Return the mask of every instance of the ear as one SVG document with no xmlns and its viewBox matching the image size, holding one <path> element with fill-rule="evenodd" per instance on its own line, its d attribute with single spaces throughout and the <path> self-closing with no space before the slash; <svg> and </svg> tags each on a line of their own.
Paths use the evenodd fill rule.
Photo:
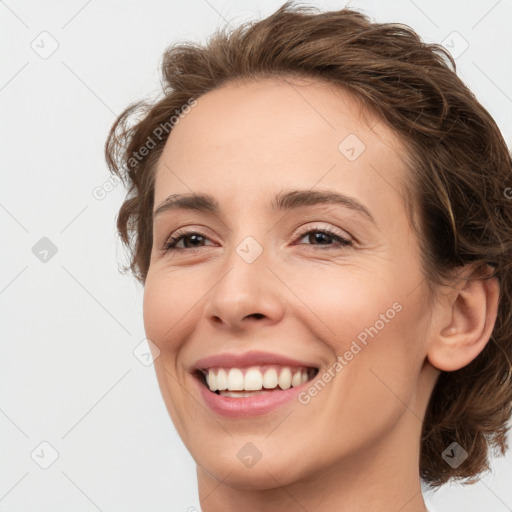
<svg viewBox="0 0 512 512">
<path fill-rule="evenodd" d="M 483 279 L 481 271 L 475 269 L 471 266 L 466 266 L 457 272 L 458 279 L 454 280 L 451 285 L 444 286 L 443 295 L 436 304 L 432 319 L 427 356 L 430 363 L 437 368 L 444 371 L 455 371 L 467 365 L 478 356 L 490 339 L 497 316 L 499 297 L 499 282 L 497 277 Z"/>
</svg>

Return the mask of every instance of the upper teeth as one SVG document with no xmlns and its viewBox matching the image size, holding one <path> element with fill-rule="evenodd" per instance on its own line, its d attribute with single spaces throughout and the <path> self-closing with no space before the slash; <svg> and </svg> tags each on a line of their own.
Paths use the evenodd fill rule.
<svg viewBox="0 0 512 512">
<path fill-rule="evenodd" d="M 292 368 L 284 366 L 279 368 L 273 367 L 269 367 L 263 370 L 258 367 L 250 367 L 245 369 L 235 368 L 210 368 L 206 375 L 206 380 L 210 391 L 223 390 L 237 391 L 238 390 L 255 391 L 263 389 L 272 389 L 278 386 L 283 390 L 300 385 L 308 380 L 308 372 L 307 368 Z"/>
</svg>

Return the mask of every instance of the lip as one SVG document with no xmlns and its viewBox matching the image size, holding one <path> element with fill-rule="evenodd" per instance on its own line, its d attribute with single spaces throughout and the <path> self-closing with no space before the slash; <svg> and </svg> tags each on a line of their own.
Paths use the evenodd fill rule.
<svg viewBox="0 0 512 512">
<path fill-rule="evenodd" d="M 311 385 L 312 380 L 303 383 L 298 386 L 248 397 L 237 398 L 222 396 L 210 391 L 199 378 L 198 373 L 213 367 L 236 368 L 244 368 L 269 364 L 293 367 L 305 367 L 319 369 L 319 365 L 308 361 L 304 361 L 273 353 L 258 351 L 249 351 L 241 354 L 223 353 L 203 358 L 195 362 L 191 370 L 195 384 L 203 400 L 210 410 L 220 415 L 231 417 L 248 417 L 265 414 L 291 403 L 307 386 Z"/>
<path fill-rule="evenodd" d="M 294 367 L 307 367 L 318 368 L 319 366 L 315 363 L 299 360 L 282 355 L 267 352 L 255 351 L 249 351 L 241 354 L 225 353 L 218 354 L 201 359 L 195 362 L 191 371 L 204 370 L 214 367 L 237 368 L 244 368 L 252 366 L 257 366 L 267 364 L 271 364 Z"/>
<path fill-rule="evenodd" d="M 250 397 L 244 397 L 238 398 L 222 396 L 210 391 L 198 378 L 192 377 L 204 402 L 213 412 L 226 417 L 251 417 L 265 414 L 291 403 L 294 399 L 298 402 L 297 397 L 307 386 L 311 385 L 311 380 L 301 384 L 296 387 L 292 387 L 285 390 L 274 391 Z"/>
</svg>

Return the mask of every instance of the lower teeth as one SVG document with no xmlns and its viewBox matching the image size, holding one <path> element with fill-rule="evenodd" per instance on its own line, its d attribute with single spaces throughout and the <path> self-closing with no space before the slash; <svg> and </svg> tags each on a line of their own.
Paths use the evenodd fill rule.
<svg viewBox="0 0 512 512">
<path fill-rule="evenodd" d="M 267 390 L 249 391 L 225 391 L 227 390 L 219 391 L 214 392 L 222 396 L 232 397 L 236 398 L 254 396 L 258 395 L 263 394 L 277 390 L 281 389 L 279 388 L 275 388 Z"/>
</svg>

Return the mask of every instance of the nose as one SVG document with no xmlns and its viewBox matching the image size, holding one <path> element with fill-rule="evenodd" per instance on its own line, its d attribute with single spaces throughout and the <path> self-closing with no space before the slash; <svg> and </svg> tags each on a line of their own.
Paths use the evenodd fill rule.
<svg viewBox="0 0 512 512">
<path fill-rule="evenodd" d="M 256 322 L 260 325 L 272 325 L 280 321 L 284 312 L 284 287 L 282 283 L 276 276 L 276 268 L 272 271 L 268 268 L 269 260 L 262 253 L 255 261 L 247 262 L 234 250 L 228 259 L 221 275 L 209 294 L 205 305 L 204 314 L 207 320 L 216 327 L 228 330 L 241 331 L 252 325 Z"/>
</svg>

